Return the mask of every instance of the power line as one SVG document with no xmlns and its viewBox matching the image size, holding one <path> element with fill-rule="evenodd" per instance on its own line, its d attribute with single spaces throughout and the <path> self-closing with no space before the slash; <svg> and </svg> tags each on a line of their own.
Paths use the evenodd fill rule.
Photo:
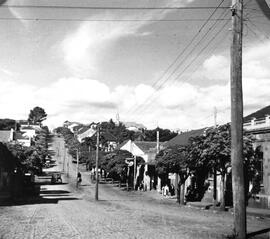
<svg viewBox="0 0 270 239">
<path fill-rule="evenodd" d="M 17 18 L 5 17 L 0 17 L 0 21 L 9 21 L 7 20 L 16 21 L 16 20 L 23 21 L 49 21 L 66 22 L 64 21 L 73 22 L 184 22 L 188 21 L 190 22 L 203 21 L 207 19 L 82 19 L 58 18 L 25 18 L 21 17 Z M 211 21 L 221 21 L 228 20 L 230 19 L 222 18 L 216 19 L 211 19 Z"/>
<path fill-rule="evenodd" d="M 224 1 L 225 0 L 221 0 L 221 1 L 219 4 L 211 14 L 208 18 L 202 25 L 198 31 L 193 37 L 189 43 L 187 45 L 176 57 L 173 61 L 166 69 L 161 76 L 162 77 L 159 77 L 157 81 L 153 84 L 152 85 L 153 88 L 157 86 L 162 80 L 164 77 L 176 63 L 180 58 L 192 44 L 210 20 L 213 15 L 215 14 L 219 7 L 221 7 L 221 6 Z M 135 109 L 134 111 L 134 109 L 130 111 L 129 109 L 127 113 L 127 114 L 131 112 L 136 112 L 139 108 L 142 105 L 148 101 L 153 96 L 151 95 L 142 103 L 138 105 Z M 178 65 L 177 68 L 179 65 L 178 63 Z M 165 81 L 166 83 L 166 80 Z"/>
<path fill-rule="evenodd" d="M 0 8 L 25 8 L 44 9 L 69 9 L 88 10 L 205 10 L 216 9 L 216 7 L 214 6 L 209 6 L 185 7 L 123 7 L 119 6 L 115 7 L 111 7 L 91 6 L 71 6 L 57 5 L 51 6 L 53 5 L 8 5 L 4 4 L 6 5 L 1 5 Z M 228 7 L 218 7 L 221 9 L 228 9 Z"/>
<path fill-rule="evenodd" d="M 156 94 L 158 93 L 158 92 L 162 87 L 173 75 L 187 59 L 188 58 L 184 58 L 180 63 L 178 63 L 176 67 L 166 79 L 157 87 L 155 92 L 151 95 L 142 103 L 135 108 L 136 109 L 131 111 L 131 112 L 135 112 L 139 109 L 141 109 L 140 106 L 147 103 L 147 102 L 151 102 L 151 98 Z M 208 34 L 213 28 L 217 23 L 216 21 L 208 30 L 194 47 L 189 51 L 189 55 L 194 52 L 194 51 L 205 38 Z M 191 44 L 189 44 L 182 52 L 183 54 Z M 190 64 L 181 72 L 184 73 L 185 71 L 191 64 Z M 178 75 L 173 81 L 177 80 L 177 78 L 181 75 Z M 179 57 L 183 55 L 182 53 Z M 143 106 L 144 108 L 147 106 Z M 225 13 L 224 11 L 223 15 Z M 198 34 L 194 35 L 197 36 L 197 35 Z M 164 76 L 165 75 L 161 76 L 164 77 Z M 226 23 L 225 26 L 227 23 L 226 21 Z M 198 54 L 197 56 L 199 56 Z M 197 60 L 197 57 L 196 58 Z"/>
<path fill-rule="evenodd" d="M 255 28 L 255 29 L 268 39 L 270 39 L 270 38 L 267 34 L 263 32 L 258 28 L 256 24 L 252 23 L 254 22 L 249 19 L 247 19 L 249 23 L 250 22 Z M 248 25 L 247 26 L 248 28 Z"/>
<path fill-rule="evenodd" d="M 207 45 L 202 48 L 200 52 L 196 55 L 186 67 L 175 77 L 173 81 L 175 82 L 181 75 L 183 75 L 184 72 L 194 63 L 203 52 L 213 41 L 222 31 L 228 23 L 227 21 L 222 27 L 216 34 L 215 36 L 211 38 L 211 39 L 207 44 Z M 180 82 L 182 83 L 187 82 L 187 81 L 191 79 L 189 78 Z M 148 107 L 149 109 L 149 105 L 147 105 L 140 113 L 147 109 Z M 159 91 L 154 92 L 156 93 Z"/>
</svg>

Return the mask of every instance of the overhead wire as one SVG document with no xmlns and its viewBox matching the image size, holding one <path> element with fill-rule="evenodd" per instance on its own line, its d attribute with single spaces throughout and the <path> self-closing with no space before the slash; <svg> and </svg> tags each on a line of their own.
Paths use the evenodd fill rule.
<svg viewBox="0 0 270 239">
<path fill-rule="evenodd" d="M 92 10 L 203 10 L 216 9 L 216 7 L 214 6 L 203 6 L 183 7 L 126 7 L 118 6 L 114 7 L 110 6 L 105 7 L 99 6 L 76 6 L 56 5 L 27 5 L 9 4 L 4 4 L 0 6 L 0 8 L 21 8 L 21 9 L 25 8 L 30 9 L 28 8 L 41 9 L 61 9 L 61 10 L 65 9 Z M 222 8 L 229 8 L 227 7 L 219 7 Z"/>
<path fill-rule="evenodd" d="M 198 54 L 198 55 L 195 56 L 189 64 L 185 67 L 183 71 L 176 76 L 174 80 L 176 80 L 191 66 L 203 52 L 216 38 L 222 31 L 228 23 L 227 21 L 227 23 L 222 26 L 222 27 L 216 34 L 207 44 L 207 45 L 202 48 Z M 149 104 L 145 106 L 140 112 L 140 114 L 146 110 L 149 109 L 150 105 Z M 187 79 L 182 81 L 181 82 L 182 85 L 183 83 L 188 81 L 190 78 Z M 137 118 L 139 117 L 137 114 Z"/>
<path fill-rule="evenodd" d="M 180 66 L 182 66 L 185 61 L 187 61 L 187 58 L 185 58 L 179 63 L 181 64 L 178 64 L 176 69 L 156 88 L 156 91 L 145 100 L 144 103 L 143 110 L 146 106 L 147 108 L 146 104 L 152 99 L 155 94 L 158 94 L 158 92 L 166 82 L 168 82 L 173 75 L 178 70 Z M 217 23 L 213 24 L 203 36 L 200 40 L 190 52 L 188 53 L 189 55 L 193 53 L 199 45 L 205 38 L 208 34 L 213 28 L 216 24 Z M 181 72 L 183 73 L 197 58 L 196 56 L 196 59 L 192 59 L 194 60 Z M 141 112 L 142 108 L 137 107 L 135 110 L 131 111 L 132 112 L 134 113 L 140 109 Z M 180 75 L 179 75 L 173 80 L 175 81 Z M 200 55 L 196 55 L 198 56 Z M 142 105 L 141 103 L 140 105 Z"/>
<path fill-rule="evenodd" d="M 223 3 L 224 1 L 225 0 L 221 0 L 221 1 L 214 11 L 213 11 L 207 19 L 202 25 L 200 28 L 192 38 L 190 42 L 185 46 L 183 50 L 181 50 L 173 61 L 166 69 L 158 79 L 150 86 L 154 88 L 159 84 L 159 83 L 163 81 L 163 79 L 166 75 L 177 62 L 183 55 L 193 43 L 210 20 L 212 17 Z M 124 113 L 126 114 L 133 112 L 136 112 L 138 108 L 147 102 L 151 97 L 150 95 L 145 101 L 139 104 L 136 108 L 132 110 L 128 110 L 128 111 Z"/>
<path fill-rule="evenodd" d="M 184 70 L 188 68 L 190 66 L 188 65 Z M 181 75 L 183 74 L 181 74 L 177 76 L 176 79 Z M 226 23 L 224 26 L 225 28 Z M 193 62 L 192 60 L 191 64 Z M 249 3 L 251 2 L 250 0 Z M 246 5 L 247 5 L 247 4 L 246 3 Z M 222 29 L 223 29 L 223 28 L 222 27 Z M 203 50 L 203 49 L 202 48 L 202 50 Z M 191 77 L 190 76 L 190 78 L 191 78 Z M 149 107 L 149 106 L 148 105 L 148 107 Z"/>
<path fill-rule="evenodd" d="M 190 22 L 203 21 L 207 19 L 193 19 L 189 18 L 183 19 L 91 19 L 73 18 L 75 19 L 69 18 L 44 18 L 34 17 L 30 18 L 24 17 L 0 17 L 1 22 L 2 21 L 34 21 L 46 21 L 65 22 Z M 217 19 L 212 19 L 209 21 L 222 21 L 227 20 L 229 19 L 221 18 L 220 19 L 216 18 Z"/>
</svg>

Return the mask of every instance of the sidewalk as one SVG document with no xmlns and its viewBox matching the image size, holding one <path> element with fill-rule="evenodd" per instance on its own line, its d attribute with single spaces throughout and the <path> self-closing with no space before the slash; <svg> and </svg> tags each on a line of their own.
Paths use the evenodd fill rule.
<svg viewBox="0 0 270 239">
<path fill-rule="evenodd" d="M 153 199 L 175 204 L 176 202 L 176 196 L 170 196 L 166 197 L 159 193 L 155 190 L 150 190 L 152 191 L 148 191 L 140 192 L 146 197 L 148 197 Z M 264 218 L 269 218 L 270 220 L 270 210 L 268 209 L 255 208 L 247 207 L 246 211 L 248 216 L 252 216 Z M 206 210 L 212 209 L 212 203 L 204 202 L 187 202 L 186 206 L 203 209 Z M 228 210 L 231 212 L 232 212 L 232 208 Z"/>
</svg>

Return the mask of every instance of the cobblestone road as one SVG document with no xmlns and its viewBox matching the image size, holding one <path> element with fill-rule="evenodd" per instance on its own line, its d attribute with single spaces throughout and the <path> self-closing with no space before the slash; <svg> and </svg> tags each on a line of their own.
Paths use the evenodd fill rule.
<svg viewBox="0 0 270 239">
<path fill-rule="evenodd" d="M 66 184 L 68 179 L 64 179 L 64 184 L 58 185 L 42 185 L 42 191 L 40 197 L 25 202 L 20 205 L 4 206 L 0 207 L 0 238 L 8 239 L 13 238 L 94 238 L 163 238 L 224 238 L 232 232 L 232 215 L 228 213 L 208 211 L 185 207 L 179 207 L 173 200 L 165 199 L 161 199 L 151 192 L 126 192 L 110 184 L 100 184 L 99 202 L 94 201 L 94 186 L 87 181 L 88 174 L 84 172 L 82 185 L 76 190 L 73 183 Z M 266 219 L 259 219 L 252 217 L 248 217 L 248 231 L 252 232 L 270 227 L 270 221 Z M 266 234 L 255 238 L 269 238 Z M 70 178 L 71 183 L 75 181 Z"/>
</svg>

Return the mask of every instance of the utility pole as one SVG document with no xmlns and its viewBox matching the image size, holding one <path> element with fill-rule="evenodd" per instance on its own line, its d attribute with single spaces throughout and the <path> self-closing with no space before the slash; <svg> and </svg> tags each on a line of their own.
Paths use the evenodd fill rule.
<svg viewBox="0 0 270 239">
<path fill-rule="evenodd" d="M 246 238 L 246 215 L 245 196 L 244 179 L 243 156 L 243 108 L 242 85 L 242 46 L 243 24 L 243 0 L 232 0 L 232 34 L 231 57 L 231 153 L 232 175 L 233 197 L 234 223 L 234 232 L 237 239 L 242 239 Z"/>
<path fill-rule="evenodd" d="M 217 109 L 218 108 L 214 107 L 214 126 L 216 129 L 217 125 Z"/>
<path fill-rule="evenodd" d="M 78 188 L 78 175 L 79 169 L 78 171 L 79 167 L 79 151 L 77 147 L 76 154 L 76 184 Z"/>
<path fill-rule="evenodd" d="M 133 163 L 134 169 L 134 184 L 133 187 L 134 185 L 134 189 L 135 191 L 136 182 L 136 178 L 137 168 L 136 155 L 134 155 L 134 165 Z"/>
<path fill-rule="evenodd" d="M 213 202 L 214 208 L 216 207 L 217 203 L 217 174 L 216 165 L 214 166 L 213 179 Z M 214 107 L 214 128 L 218 127 L 217 126 L 217 109 L 218 108 Z"/>
<path fill-rule="evenodd" d="M 64 142 L 63 152 L 64 150 L 63 155 L 64 153 L 63 160 L 63 172 L 65 172 L 65 168 L 66 156 L 65 148 L 65 144 Z"/>
<path fill-rule="evenodd" d="M 69 157 L 67 157 L 67 177 L 69 177 Z M 66 151 L 66 148 L 65 149 Z"/>
<path fill-rule="evenodd" d="M 98 201 L 98 185 L 99 181 L 98 183 L 99 179 L 98 172 L 99 156 L 99 139 L 100 129 L 98 124 L 97 126 L 97 136 L 96 151 L 96 178 L 95 193 L 95 200 Z"/>
</svg>

